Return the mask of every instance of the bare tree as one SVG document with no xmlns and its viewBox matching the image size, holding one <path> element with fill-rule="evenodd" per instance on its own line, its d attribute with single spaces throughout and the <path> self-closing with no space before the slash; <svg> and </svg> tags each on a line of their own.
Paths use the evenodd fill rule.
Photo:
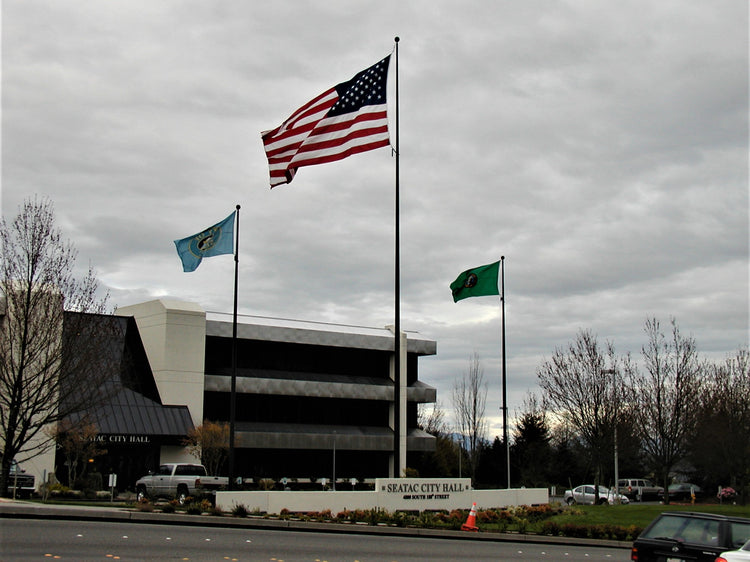
<svg viewBox="0 0 750 562">
<path fill-rule="evenodd" d="M 460 448 L 450 433 L 450 428 L 445 418 L 445 413 L 439 401 L 430 405 L 421 404 L 418 411 L 418 426 L 435 438 L 435 450 L 418 452 L 411 455 L 411 461 L 419 475 L 423 477 L 449 477 L 458 473 Z"/>
<path fill-rule="evenodd" d="M 550 360 L 544 362 L 537 372 L 539 383 L 544 395 L 544 399 L 554 413 L 559 416 L 575 430 L 588 451 L 594 471 L 595 489 L 598 497 L 598 485 L 601 481 L 604 463 L 610 459 L 610 453 L 613 449 L 613 434 L 618 413 L 614 377 L 617 363 L 613 344 L 607 342 L 603 349 L 590 331 L 580 331 L 576 339 L 564 349 L 558 348 Z"/>
<path fill-rule="evenodd" d="M 229 424 L 225 422 L 213 422 L 209 420 L 204 420 L 203 424 L 190 430 L 187 437 L 183 442 L 187 449 L 188 453 L 201 460 L 210 474 L 216 475 L 227 457 L 229 450 Z"/>
<path fill-rule="evenodd" d="M 418 426 L 431 435 L 435 436 L 444 435 L 448 432 L 447 427 L 447 423 L 445 420 L 445 413 L 439 402 L 431 404 L 429 410 L 426 404 L 420 404 L 418 411 Z"/>
<path fill-rule="evenodd" d="M 485 411 L 487 388 L 478 354 L 474 353 L 471 359 L 469 368 L 462 378 L 454 383 L 452 398 L 456 419 L 457 428 L 468 451 L 470 474 L 474 480 L 482 444 L 486 438 L 487 426 Z"/>
<path fill-rule="evenodd" d="M 0 222 L 1 291 L 0 314 L 0 472 L 0 492 L 4 493 L 12 461 L 17 456 L 30 458 L 45 451 L 50 446 L 55 425 L 73 413 L 94 407 L 104 399 L 109 388 L 104 380 L 112 374 L 102 366 L 109 359 L 105 348 L 114 323 L 105 321 L 100 327 L 96 319 L 105 312 L 107 297 L 97 297 L 98 283 L 92 269 L 80 280 L 74 276 L 75 250 L 70 242 L 63 241 L 60 231 L 55 228 L 52 202 L 35 199 L 24 202 L 13 222 Z"/>
<path fill-rule="evenodd" d="M 681 334 L 674 319 L 671 320 L 671 336 L 668 340 L 656 319 L 648 319 L 644 328 L 649 342 L 642 348 L 645 373 L 640 373 L 637 369 L 633 369 L 630 376 L 639 407 L 634 410 L 639 437 L 648 462 L 667 491 L 669 474 L 676 464 L 688 455 L 691 445 L 689 437 L 693 434 L 697 417 L 701 369 L 694 339 Z M 668 493 L 664 500 L 668 503 Z"/>
</svg>

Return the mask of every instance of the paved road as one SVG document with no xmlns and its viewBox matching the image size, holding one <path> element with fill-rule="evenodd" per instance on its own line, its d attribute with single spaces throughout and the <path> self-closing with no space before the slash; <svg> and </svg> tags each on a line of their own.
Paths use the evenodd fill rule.
<svg viewBox="0 0 750 562">
<path fill-rule="evenodd" d="M 625 562 L 630 559 L 627 549 L 586 546 L 501 542 L 482 540 L 412 536 L 368 535 L 318 531 L 309 532 L 273 529 L 210 527 L 103 521 L 20 519 L 4 517 L 0 523 L 0 559 L 23 562 L 50 559 L 77 561 L 101 560 L 142 561 L 178 560 L 189 561 L 256 561 L 260 560 L 289 561 L 386 561 L 403 562 L 408 561 L 545 560 Z"/>
</svg>

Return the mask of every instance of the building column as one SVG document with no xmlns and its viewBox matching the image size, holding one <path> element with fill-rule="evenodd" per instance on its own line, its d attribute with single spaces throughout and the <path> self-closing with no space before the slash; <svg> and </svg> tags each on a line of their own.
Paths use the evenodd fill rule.
<svg viewBox="0 0 750 562">
<path fill-rule="evenodd" d="M 187 405 L 194 426 L 202 425 L 205 376 L 206 313 L 198 304 L 160 299 L 140 304 L 118 308 L 116 315 L 134 316 L 163 405 Z"/>
<path fill-rule="evenodd" d="M 395 434 L 395 409 L 394 400 L 391 401 L 389 409 L 389 426 L 398 442 L 400 462 L 398 467 L 394 467 L 394 455 L 391 454 L 389 460 L 389 477 L 394 478 L 398 478 L 403 477 L 406 466 L 407 446 L 407 416 L 406 414 L 407 394 L 407 336 L 402 330 L 400 344 L 400 370 L 399 368 L 400 379 L 398 382 L 400 388 L 399 429 L 398 435 Z M 389 377 L 393 381 L 395 377 L 394 353 L 391 357 Z M 388 329 L 394 332 L 393 326 L 388 326 Z"/>
</svg>

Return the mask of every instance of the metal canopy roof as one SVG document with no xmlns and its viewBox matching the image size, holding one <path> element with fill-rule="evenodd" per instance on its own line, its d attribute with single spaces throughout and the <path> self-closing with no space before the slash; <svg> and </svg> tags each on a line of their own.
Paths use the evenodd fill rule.
<svg viewBox="0 0 750 562">
<path fill-rule="evenodd" d="M 104 405 L 89 413 L 88 419 L 97 424 L 99 434 L 124 434 L 144 436 L 159 436 L 184 437 L 194 427 L 187 406 L 164 406 L 137 393 L 127 388 L 121 388 Z M 82 418 L 81 414 L 71 417 L 71 421 L 76 422 Z"/>
</svg>

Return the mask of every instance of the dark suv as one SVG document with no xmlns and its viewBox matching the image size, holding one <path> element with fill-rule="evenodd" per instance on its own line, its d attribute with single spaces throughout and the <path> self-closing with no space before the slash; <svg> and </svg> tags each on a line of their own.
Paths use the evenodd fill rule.
<svg viewBox="0 0 750 562">
<path fill-rule="evenodd" d="M 722 552 L 739 548 L 750 539 L 750 519 L 703 513 L 689 512 L 664 512 L 651 522 L 634 542 L 631 553 L 631 560 L 641 562 L 714 562 L 715 558 Z"/>
</svg>

